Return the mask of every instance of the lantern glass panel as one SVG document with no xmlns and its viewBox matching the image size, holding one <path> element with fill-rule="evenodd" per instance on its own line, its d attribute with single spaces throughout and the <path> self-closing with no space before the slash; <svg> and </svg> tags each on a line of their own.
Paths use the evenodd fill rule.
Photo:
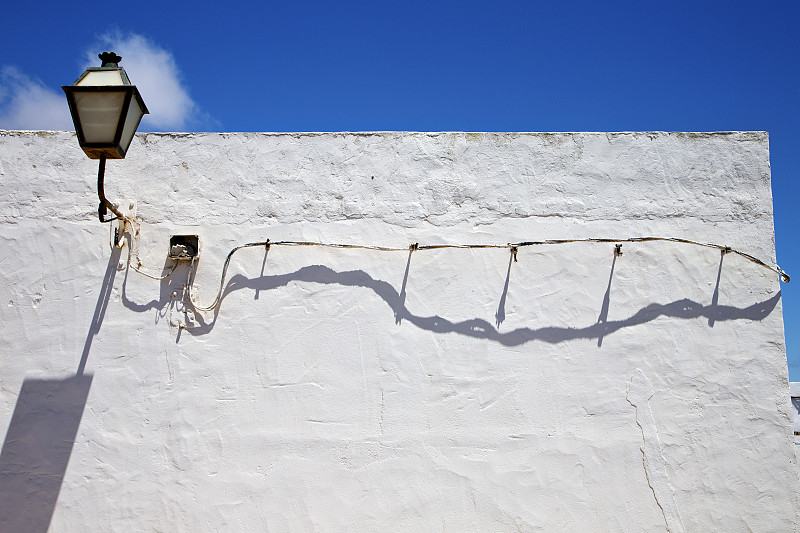
<svg viewBox="0 0 800 533">
<path fill-rule="evenodd" d="M 136 97 L 132 97 L 129 105 L 128 112 L 123 129 L 120 141 L 120 146 L 125 153 L 127 151 L 141 119 L 143 115 L 143 112 Z"/>
<path fill-rule="evenodd" d="M 114 141 L 124 102 L 126 92 L 120 91 L 113 92 L 75 92 L 75 103 L 86 143 L 110 143 Z"/>
</svg>

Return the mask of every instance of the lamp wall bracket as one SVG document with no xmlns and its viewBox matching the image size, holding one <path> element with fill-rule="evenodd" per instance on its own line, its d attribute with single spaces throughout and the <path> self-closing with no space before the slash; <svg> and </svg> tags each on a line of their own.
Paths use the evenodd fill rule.
<svg viewBox="0 0 800 533">
<path fill-rule="evenodd" d="M 135 200 L 125 200 L 118 204 L 113 204 L 114 208 L 123 216 L 114 219 L 109 223 L 110 239 L 111 245 L 115 248 L 121 248 L 124 244 L 124 235 L 128 225 L 128 220 L 135 220 L 138 206 Z"/>
</svg>

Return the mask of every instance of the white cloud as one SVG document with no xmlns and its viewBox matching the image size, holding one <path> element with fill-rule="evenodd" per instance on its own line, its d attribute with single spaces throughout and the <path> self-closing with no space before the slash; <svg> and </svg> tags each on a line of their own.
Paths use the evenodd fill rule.
<svg viewBox="0 0 800 533">
<path fill-rule="evenodd" d="M 7 129 L 50 130 L 73 130 L 73 125 L 64 95 L 45 86 L 40 80 L 29 77 L 14 67 L 6 66 L 0 69 L 0 128 Z"/>
<path fill-rule="evenodd" d="M 96 48 L 86 54 L 87 62 L 85 66 L 99 66 L 98 52 L 106 50 L 113 51 L 123 58 L 120 64 L 126 71 L 133 85 L 137 86 L 150 113 L 143 118 L 140 130 L 185 130 L 188 124 L 198 122 L 200 113 L 180 78 L 180 74 L 172 54 L 141 35 L 130 33 L 111 32 L 101 36 L 98 44 L 103 50 Z"/>
<path fill-rule="evenodd" d="M 132 84 L 137 86 L 150 113 L 143 118 L 139 131 L 186 130 L 188 126 L 215 122 L 197 108 L 181 79 L 173 55 L 139 34 L 114 32 L 101 35 L 92 50 L 86 53 L 83 68 L 100 65 L 97 53 L 106 50 L 114 51 L 124 58 L 120 64 L 127 72 Z M 74 130 L 66 100 L 60 89 L 47 87 L 40 81 L 11 66 L 0 67 L 0 129 L 55 130 Z M 76 69 L 75 79 L 81 71 Z"/>
</svg>

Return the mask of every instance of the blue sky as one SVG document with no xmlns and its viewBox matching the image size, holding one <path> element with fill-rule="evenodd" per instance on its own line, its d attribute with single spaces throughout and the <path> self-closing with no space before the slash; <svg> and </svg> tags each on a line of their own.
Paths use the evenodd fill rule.
<svg viewBox="0 0 800 533">
<path fill-rule="evenodd" d="M 87 8 L 57 2 L 13 2 L 5 6 L 0 41 L 0 129 L 72 129 L 59 85 L 71 83 L 86 66 L 97 64 L 96 53 L 109 47 L 123 56 L 123 64 L 152 111 L 141 130 L 198 131 L 318 131 L 401 130 L 424 131 L 703 131 L 764 130 L 769 131 L 778 264 L 797 280 L 782 287 L 790 377 L 800 382 L 800 245 L 795 214 L 800 197 L 795 158 L 800 144 L 800 2 L 502 2 L 420 2 L 416 1 L 236 3 L 200 2 L 146 2 Z"/>
</svg>

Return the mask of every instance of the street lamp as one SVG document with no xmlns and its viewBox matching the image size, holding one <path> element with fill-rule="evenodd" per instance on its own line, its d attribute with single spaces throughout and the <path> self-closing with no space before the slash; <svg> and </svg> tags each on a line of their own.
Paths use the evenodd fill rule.
<svg viewBox="0 0 800 533">
<path fill-rule="evenodd" d="M 108 209 L 120 219 L 124 218 L 121 212 L 105 198 L 103 184 L 106 159 L 124 159 L 143 114 L 149 113 L 137 88 L 131 84 L 124 69 L 118 65 L 122 58 L 113 52 L 103 52 L 98 56 L 102 61 L 101 67 L 90 67 L 71 85 L 61 87 L 66 95 L 80 145 L 90 159 L 99 159 L 98 182 L 98 193 L 100 200 L 98 214 L 101 222 L 109 222 L 116 218 L 104 219 Z"/>
</svg>

